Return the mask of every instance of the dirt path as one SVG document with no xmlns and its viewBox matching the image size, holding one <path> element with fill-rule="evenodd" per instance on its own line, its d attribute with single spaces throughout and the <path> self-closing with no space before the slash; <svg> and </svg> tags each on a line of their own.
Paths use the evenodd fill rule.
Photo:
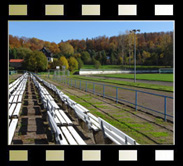
<svg viewBox="0 0 183 166">
<path fill-rule="evenodd" d="M 111 123 L 113 125 L 121 130 L 136 140 L 138 143 L 143 144 L 173 144 L 173 124 L 168 122 L 164 122 L 163 120 L 156 117 L 140 111 L 135 111 L 131 108 L 126 105 L 118 103 L 117 105 L 114 101 L 113 101 L 90 93 L 79 90 L 78 89 L 69 87 L 63 84 L 61 84 L 52 80 L 44 79 L 57 86 L 59 88 L 72 99 L 85 107 L 90 110 L 90 112 L 97 116 L 99 116 Z"/>
<path fill-rule="evenodd" d="M 28 83 L 25 91 L 25 95 L 23 101 L 23 105 L 21 110 L 20 113 L 21 114 L 19 118 L 18 125 L 17 130 L 16 128 L 15 134 L 13 140 L 13 144 L 49 144 L 47 134 L 45 129 L 46 129 L 42 115 L 44 110 L 42 109 L 41 108 L 39 103 L 38 102 L 38 98 L 35 87 L 29 76 L 28 80 Z"/>
</svg>

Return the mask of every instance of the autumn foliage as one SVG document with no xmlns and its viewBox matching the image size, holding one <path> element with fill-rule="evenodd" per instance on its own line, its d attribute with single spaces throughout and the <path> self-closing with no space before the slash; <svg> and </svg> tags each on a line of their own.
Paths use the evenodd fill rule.
<svg viewBox="0 0 183 166">
<path fill-rule="evenodd" d="M 32 51 L 39 50 L 45 46 L 47 48 L 53 53 L 55 60 L 55 65 L 49 64 L 50 68 L 56 65 L 65 65 L 67 69 L 73 70 L 77 69 L 79 64 L 79 68 L 84 64 L 93 64 L 97 62 L 97 67 L 99 66 L 99 62 L 102 65 L 110 64 L 115 65 L 129 65 L 134 63 L 133 59 L 134 51 L 134 34 L 131 34 L 127 31 L 126 33 L 111 37 L 101 36 L 95 38 L 83 40 L 69 40 L 64 42 L 62 41 L 57 44 L 53 42 L 44 41 L 36 38 L 30 38 L 22 37 L 20 38 L 15 36 L 9 35 L 9 55 L 10 59 L 24 59 L 26 55 L 31 53 Z M 173 32 L 160 32 L 158 33 L 142 33 L 136 34 L 136 50 L 137 64 L 142 65 L 154 65 L 173 66 Z M 78 64 L 76 66 L 76 60 Z"/>
</svg>

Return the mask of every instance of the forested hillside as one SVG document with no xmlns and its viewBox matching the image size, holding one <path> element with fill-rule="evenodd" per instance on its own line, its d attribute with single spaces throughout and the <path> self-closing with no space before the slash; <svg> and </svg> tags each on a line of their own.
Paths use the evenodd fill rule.
<svg viewBox="0 0 183 166">
<path fill-rule="evenodd" d="M 42 40 L 35 38 L 18 37 L 9 35 L 9 59 L 24 59 L 28 53 L 29 55 L 36 50 L 40 50 L 44 46 L 52 52 L 54 56 L 54 62 L 49 64 L 47 68 L 53 68 L 57 65 L 61 65 L 67 62 L 63 62 L 62 60 L 67 61 L 68 65 L 68 69 L 73 70 L 77 68 L 81 68 L 83 64 L 93 64 L 97 66 L 109 64 L 116 65 L 126 65 L 133 64 L 134 40 L 134 34 L 129 34 L 131 33 L 127 32 L 121 35 L 110 37 L 104 36 L 100 36 L 95 38 L 83 40 L 74 40 L 62 41 L 62 40 L 58 43 L 51 42 Z M 136 34 L 137 58 L 137 65 L 154 65 L 173 66 L 173 32 L 159 32 L 157 33 L 142 33 Z M 69 64 L 74 64 L 76 67 L 69 66 Z"/>
</svg>

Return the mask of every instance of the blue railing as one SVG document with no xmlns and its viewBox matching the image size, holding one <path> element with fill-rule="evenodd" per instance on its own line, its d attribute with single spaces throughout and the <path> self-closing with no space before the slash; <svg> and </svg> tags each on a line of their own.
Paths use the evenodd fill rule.
<svg viewBox="0 0 183 166">
<path fill-rule="evenodd" d="M 111 99 L 116 101 L 116 103 L 120 102 L 124 102 L 133 105 L 136 111 L 139 109 L 137 108 L 142 108 L 148 110 L 152 112 L 157 113 L 160 115 L 163 115 L 164 120 L 166 121 L 168 116 L 169 118 L 169 120 L 173 121 L 173 97 L 159 94 L 147 92 L 146 91 L 138 90 L 110 85 L 105 84 L 101 83 L 94 82 L 82 80 L 74 79 L 62 76 L 53 76 L 52 78 L 63 83 L 68 85 L 79 89 L 84 91 L 94 93 L 92 94 L 100 95 L 103 97 Z M 141 93 L 142 94 L 150 95 L 154 97 L 159 97 L 163 99 L 163 102 L 161 102 L 163 109 L 159 110 L 152 108 L 154 106 L 146 106 L 141 103 L 139 105 L 139 100 L 138 102 L 139 97 L 137 96 Z M 126 90 L 134 93 L 134 101 L 130 101 L 130 98 L 133 98 L 133 95 L 129 98 L 125 100 L 122 96 L 120 98 L 119 93 L 120 90 Z M 169 111 L 172 114 L 168 114 L 167 111 L 167 99 L 171 99 L 172 100 L 170 105 L 172 106 Z M 110 95 L 106 94 L 109 93 L 109 88 L 111 88 L 115 89 L 115 94 L 113 95 L 108 94 Z M 96 90 L 96 86 L 101 86 L 99 87 Z M 152 97 L 148 97 L 150 101 L 151 98 Z M 152 103 L 155 104 L 157 103 Z"/>
</svg>

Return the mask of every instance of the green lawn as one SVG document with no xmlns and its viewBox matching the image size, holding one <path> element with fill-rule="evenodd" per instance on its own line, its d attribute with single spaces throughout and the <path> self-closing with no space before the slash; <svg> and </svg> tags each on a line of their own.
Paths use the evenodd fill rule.
<svg viewBox="0 0 183 166">
<path fill-rule="evenodd" d="M 136 79 L 147 80 L 158 81 L 162 81 L 173 82 L 173 74 L 136 74 Z M 132 79 L 134 78 L 134 74 L 106 74 L 104 75 L 96 75 L 99 76 L 103 77 L 116 78 L 127 78 Z"/>
<path fill-rule="evenodd" d="M 116 70 L 121 69 L 134 69 L 134 66 L 132 65 L 101 65 L 99 69 L 112 69 Z M 154 69 L 165 68 L 169 68 L 172 66 L 149 66 L 137 65 L 136 68 L 137 70 L 150 69 Z M 94 65 L 85 65 L 80 69 L 96 69 Z"/>
<path fill-rule="evenodd" d="M 153 84 L 141 83 L 135 82 L 137 83 L 131 82 L 118 80 L 114 80 L 104 79 L 96 78 L 81 76 L 76 76 L 73 75 L 69 77 L 71 78 L 83 80 L 86 80 L 94 82 L 99 82 L 106 83 L 114 85 L 123 85 L 132 87 L 136 87 L 150 89 L 158 90 L 162 91 L 173 92 L 173 86 L 169 86 L 159 85 Z"/>
</svg>

